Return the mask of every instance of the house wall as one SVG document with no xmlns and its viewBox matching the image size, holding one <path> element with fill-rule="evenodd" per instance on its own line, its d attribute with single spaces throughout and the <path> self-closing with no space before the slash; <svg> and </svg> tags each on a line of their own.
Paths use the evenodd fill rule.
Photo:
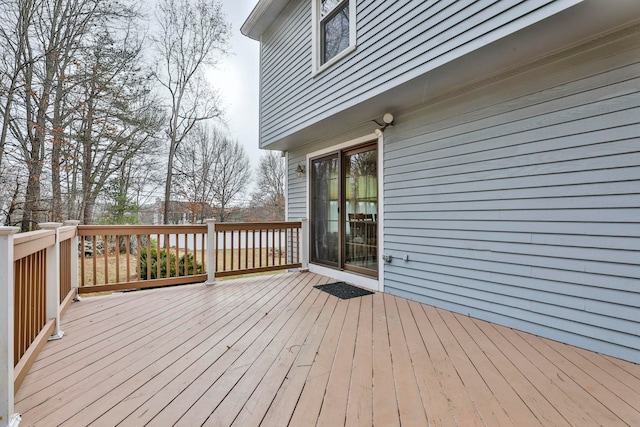
<svg viewBox="0 0 640 427">
<path fill-rule="evenodd" d="M 328 69 L 312 77 L 311 0 L 297 0 L 290 3 L 261 38 L 261 59 L 260 146 L 265 147 L 309 125 L 360 103 L 464 55 L 480 48 L 580 2 L 580 0 L 531 0 L 523 1 L 500 0 L 467 2 L 451 0 L 429 1 L 400 1 L 374 0 L 357 2 L 357 49 Z"/>
<path fill-rule="evenodd" d="M 480 85 L 428 107 L 396 113 L 396 125 L 384 133 L 384 197 L 385 207 L 384 242 L 387 253 L 398 257 L 384 267 L 384 284 L 387 292 L 640 363 L 640 38 L 637 26 L 614 36 L 582 46 Z M 300 188 L 294 187 L 292 210 L 298 209 Z M 408 253 L 408 263 L 400 258 Z"/>
</svg>

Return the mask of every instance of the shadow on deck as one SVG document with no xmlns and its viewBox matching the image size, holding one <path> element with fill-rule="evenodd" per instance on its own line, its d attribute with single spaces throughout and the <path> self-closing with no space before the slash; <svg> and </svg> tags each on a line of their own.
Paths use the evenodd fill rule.
<svg viewBox="0 0 640 427">
<path fill-rule="evenodd" d="M 21 426 L 150 425 L 272 426 L 343 425 L 355 426 L 432 425 L 546 425 L 640 425 L 640 366 L 382 293 L 342 301 L 312 287 L 332 280 L 312 273 L 291 273 L 218 282 L 215 286 L 194 285 L 87 298 L 71 306 L 63 319 L 64 339 L 47 343 L 16 396 L 16 410 L 24 417 Z"/>
</svg>

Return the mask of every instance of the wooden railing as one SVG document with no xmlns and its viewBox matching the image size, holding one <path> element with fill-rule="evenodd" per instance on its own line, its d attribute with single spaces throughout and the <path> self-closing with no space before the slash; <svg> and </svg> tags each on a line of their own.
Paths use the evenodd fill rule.
<svg viewBox="0 0 640 427">
<path fill-rule="evenodd" d="M 60 329 L 60 312 L 62 307 L 70 302 L 75 294 L 73 289 L 74 275 L 71 250 L 76 234 L 76 225 L 61 227 L 61 223 L 40 223 L 42 230 L 16 235 L 17 227 L 0 227 L 0 332 L 0 363 L 0 418 L 7 419 L 11 416 L 15 419 L 8 409 L 12 407 L 12 394 L 19 388 L 40 350 L 48 340 L 61 338 L 63 333 Z"/>
<path fill-rule="evenodd" d="M 215 277 L 222 277 L 248 273 L 255 273 L 290 269 L 302 267 L 301 246 L 302 222 L 241 223 L 215 223 Z"/>
<path fill-rule="evenodd" d="M 129 226 L 93 226 L 86 225 L 77 227 L 80 240 L 80 270 L 79 293 L 109 291 L 203 282 L 207 279 L 205 245 L 207 225 Z"/>
<path fill-rule="evenodd" d="M 47 323 L 46 308 L 46 276 L 47 248 L 56 244 L 56 233 L 52 230 L 43 230 L 17 235 L 14 241 L 14 314 L 15 318 L 14 349 L 14 364 L 17 365 L 41 332 L 44 331 L 44 339 L 48 338 L 55 325 L 55 318 Z"/>
</svg>

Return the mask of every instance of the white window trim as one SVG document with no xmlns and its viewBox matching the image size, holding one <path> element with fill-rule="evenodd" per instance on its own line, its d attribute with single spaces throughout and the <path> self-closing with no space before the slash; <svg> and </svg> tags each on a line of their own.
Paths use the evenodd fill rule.
<svg viewBox="0 0 640 427">
<path fill-rule="evenodd" d="M 374 133 L 354 139 L 306 154 L 306 162 L 305 166 L 306 174 L 306 218 L 310 221 L 310 190 L 310 159 L 320 157 L 325 154 L 347 149 L 368 142 L 377 141 L 378 159 L 378 181 L 379 185 L 378 210 L 378 236 L 383 237 L 378 239 L 378 253 L 380 257 L 378 261 L 378 278 L 369 277 L 348 271 L 322 266 L 324 265 L 309 262 L 309 271 L 313 273 L 324 275 L 339 280 L 344 281 L 376 291 L 385 292 L 384 280 L 386 263 L 381 258 L 384 253 L 384 199 L 383 192 L 384 184 L 383 179 L 384 175 L 383 164 L 384 164 L 383 133 L 378 134 Z M 309 242 L 310 236 L 308 233 L 305 237 L 307 242 Z M 310 233 L 310 227 L 306 230 Z"/>
<path fill-rule="evenodd" d="M 349 0 L 349 46 L 330 60 L 321 65 L 321 39 L 320 35 L 321 29 L 319 23 L 321 0 L 311 0 L 312 6 L 312 77 L 314 77 L 330 67 L 352 52 L 356 49 L 356 0 Z"/>
</svg>

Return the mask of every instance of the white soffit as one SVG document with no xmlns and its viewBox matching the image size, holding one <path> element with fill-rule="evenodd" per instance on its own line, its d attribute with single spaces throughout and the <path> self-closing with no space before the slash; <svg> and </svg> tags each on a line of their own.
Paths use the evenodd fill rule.
<svg viewBox="0 0 640 427">
<path fill-rule="evenodd" d="M 260 40 L 261 36 L 269 27 L 282 11 L 288 3 L 288 0 L 260 0 L 242 26 L 241 29 L 242 34 L 255 40 Z"/>
</svg>

